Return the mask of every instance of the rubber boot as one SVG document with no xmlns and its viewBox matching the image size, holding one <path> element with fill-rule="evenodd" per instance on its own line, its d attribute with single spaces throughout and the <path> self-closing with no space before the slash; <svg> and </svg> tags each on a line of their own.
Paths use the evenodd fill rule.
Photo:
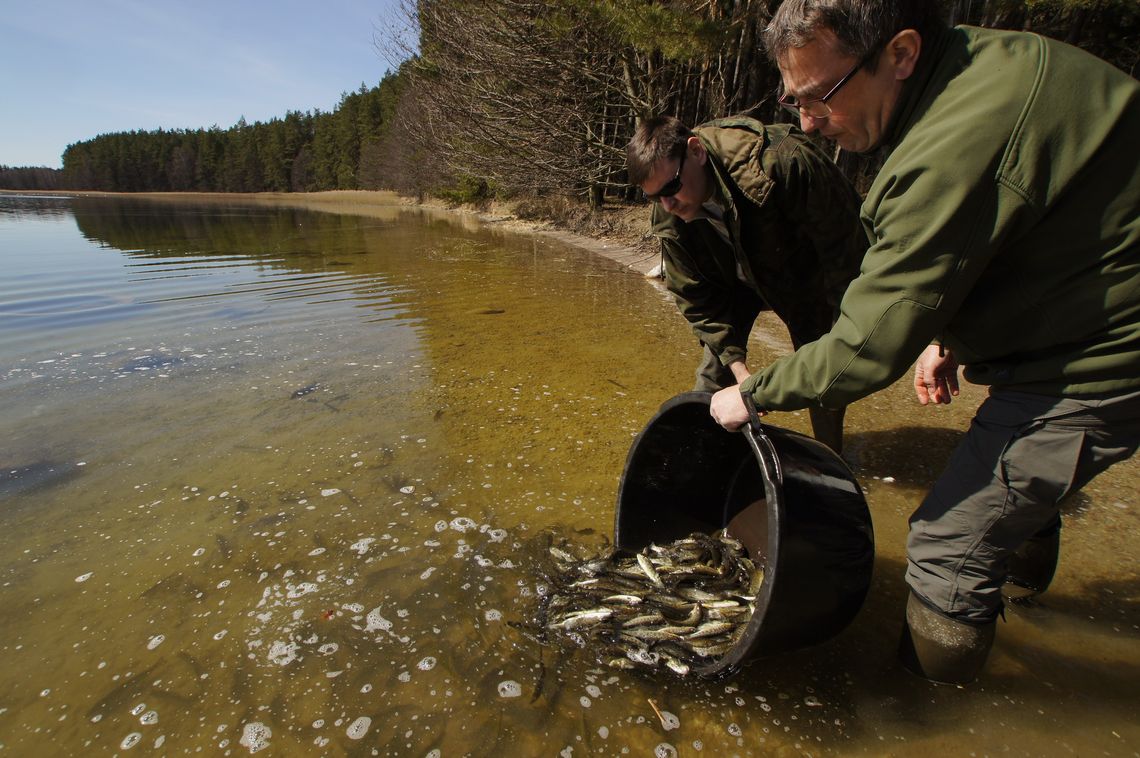
<svg viewBox="0 0 1140 758">
<path fill-rule="evenodd" d="M 843 424 L 846 408 L 830 409 L 811 407 L 808 410 L 814 438 L 831 448 L 838 455 L 842 453 L 843 431 Z"/>
<path fill-rule="evenodd" d="M 1045 591 L 1051 583 L 1058 563 L 1060 536 L 1060 519 L 1026 541 L 1010 558 L 1008 564 L 1008 572 L 1002 590 L 1003 596 L 1012 601 L 1025 601 Z"/>
<path fill-rule="evenodd" d="M 950 618 L 930 608 L 912 592 L 909 596 L 906 611 L 906 621 L 899 647 L 899 657 L 904 667 L 911 672 L 936 683 L 960 685 L 974 681 L 986 660 L 994 639 L 996 621 L 981 624 L 967 623 Z"/>
</svg>

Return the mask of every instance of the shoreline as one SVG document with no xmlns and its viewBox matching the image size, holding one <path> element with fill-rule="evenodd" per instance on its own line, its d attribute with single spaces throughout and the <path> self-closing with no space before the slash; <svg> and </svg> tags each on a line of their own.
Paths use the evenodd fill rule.
<svg viewBox="0 0 1140 758">
<path fill-rule="evenodd" d="M 394 209 L 417 209 L 474 218 L 481 223 L 523 234 L 547 236 L 609 259 L 643 276 L 654 277 L 660 263 L 658 243 L 648 237 L 648 206 L 611 206 L 582 215 L 580 207 L 573 223 L 561 223 L 553 217 L 522 218 L 516 212 L 517 204 L 511 202 L 491 201 L 477 205 L 467 204 L 457 205 L 431 199 L 420 201 L 390 191 L 372 190 L 337 190 L 317 192 L 280 193 L 131 192 L 60 190 L 16 190 L 0 189 L 0 194 L 75 197 L 121 197 L 177 202 L 220 202 L 237 200 L 280 207 L 289 207 L 369 217 L 390 215 Z"/>
</svg>

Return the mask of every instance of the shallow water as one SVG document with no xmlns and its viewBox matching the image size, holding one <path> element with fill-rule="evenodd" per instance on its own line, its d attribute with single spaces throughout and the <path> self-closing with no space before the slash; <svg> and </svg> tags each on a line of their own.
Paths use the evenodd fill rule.
<svg viewBox="0 0 1140 758">
<path fill-rule="evenodd" d="M 514 626 L 533 608 L 538 554 L 551 531 L 597 546 L 612 532 L 617 484 L 630 443 L 662 401 L 689 386 L 698 351 L 667 294 L 616 264 L 544 237 L 501 233 L 454 217 L 394 208 L 361 217 L 241 204 L 0 197 L 0 601 L 0 745 L 11 754 L 119 753 L 493 755 L 512 747 L 521 754 L 896 755 L 1136 755 L 1140 748 L 1140 592 L 1136 460 L 1110 470 L 1067 505 L 1062 562 L 1053 588 L 1036 606 L 1010 609 L 983 678 L 969 689 L 931 686 L 897 669 L 893 655 L 902 611 L 905 522 L 983 396 L 975 387 L 948 408 L 920 409 L 903 383 L 857 404 L 849 411 L 848 458 L 867 495 L 876 528 L 876 573 L 868 600 L 853 625 L 827 644 L 757 663 L 730 680 L 707 682 L 600 669 L 587 657 L 540 647 Z M 772 336 L 756 340 L 752 351 L 770 358 L 788 349 L 783 331 L 770 322 Z M 780 413 L 771 422 L 803 432 L 806 416 Z"/>
</svg>

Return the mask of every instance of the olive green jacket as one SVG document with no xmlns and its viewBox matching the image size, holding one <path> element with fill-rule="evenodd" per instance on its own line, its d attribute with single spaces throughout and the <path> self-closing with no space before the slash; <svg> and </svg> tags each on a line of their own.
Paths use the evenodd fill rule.
<svg viewBox="0 0 1140 758">
<path fill-rule="evenodd" d="M 814 405 L 839 408 L 900 378 L 927 345 L 940 339 L 964 365 L 966 380 L 1051 395 L 1091 395 L 1140 388 L 1140 84 L 1113 67 L 1073 47 L 1032 34 L 959 27 L 924 41 L 918 67 L 905 86 L 883 142 L 890 153 L 863 203 L 862 216 L 872 240 L 859 276 L 845 293 L 838 322 L 828 335 L 754 374 L 741 385 L 761 408 L 787 410 Z"/>
<path fill-rule="evenodd" d="M 788 325 L 794 344 L 804 344 L 826 333 L 834 321 L 843 292 L 857 272 L 868 241 L 858 218 L 859 196 L 831 160 L 798 130 L 787 125 L 768 126 L 747 117 L 712 121 L 693 130 L 708 152 L 715 193 L 725 207 L 724 220 L 732 240 L 730 246 L 706 219 L 687 223 L 654 204 L 650 231 L 661 240 L 666 284 L 699 340 L 715 352 L 724 366 L 745 357 L 750 327 L 759 311 L 768 306 Z M 737 277 L 738 264 L 746 280 Z"/>
</svg>

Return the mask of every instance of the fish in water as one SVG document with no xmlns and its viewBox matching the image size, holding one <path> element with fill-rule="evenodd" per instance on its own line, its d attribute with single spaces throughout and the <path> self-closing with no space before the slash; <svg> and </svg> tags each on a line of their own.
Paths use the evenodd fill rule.
<svg viewBox="0 0 1140 758">
<path fill-rule="evenodd" d="M 635 554 L 611 549 L 598 556 L 577 557 L 571 544 L 551 544 L 548 549 L 551 587 L 541 598 L 537 617 L 540 621 L 539 637 L 546 640 L 553 635 L 583 648 L 591 648 L 598 661 L 616 668 L 655 669 L 664 667 L 683 677 L 696 665 L 708 663 L 734 649 L 754 611 L 755 601 L 763 580 L 763 569 L 752 562 L 742 544 L 721 530 L 711 535 L 696 533 L 666 545 L 652 544 Z"/>
<path fill-rule="evenodd" d="M 291 395 L 291 399 L 295 399 L 303 397 L 321 388 L 320 383 L 312 383 L 296 390 Z"/>
</svg>

